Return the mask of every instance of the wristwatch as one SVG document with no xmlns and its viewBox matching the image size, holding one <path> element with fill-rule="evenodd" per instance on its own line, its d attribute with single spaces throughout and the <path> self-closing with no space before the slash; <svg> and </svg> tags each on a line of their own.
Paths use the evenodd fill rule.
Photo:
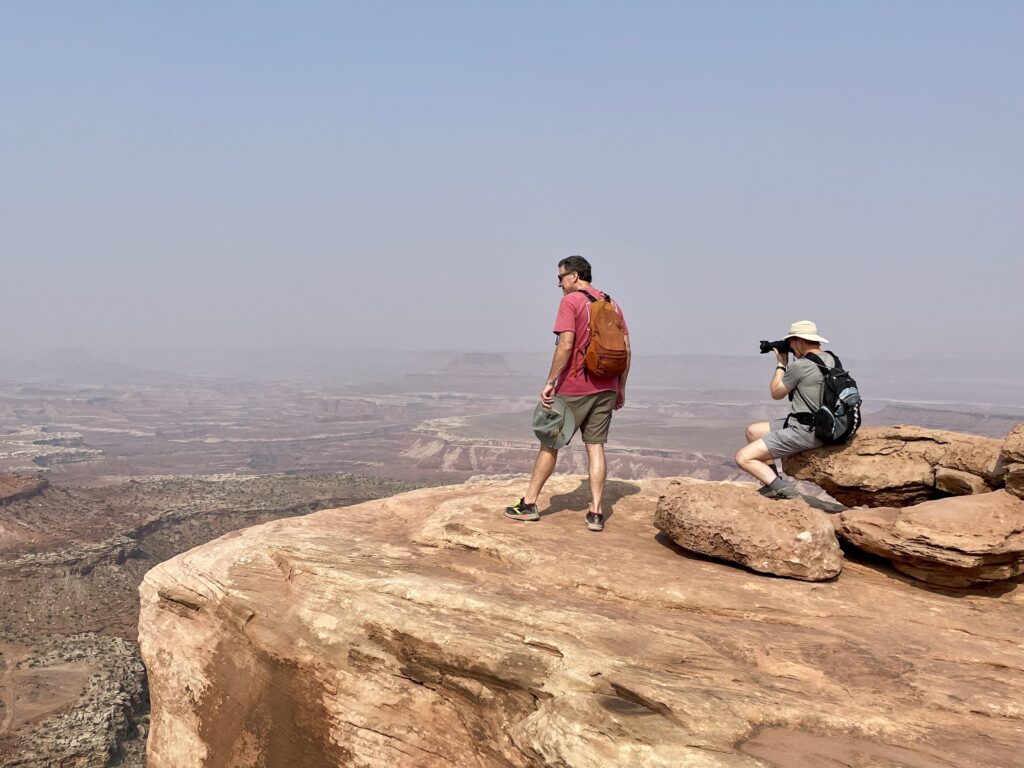
<svg viewBox="0 0 1024 768">
<path fill-rule="evenodd" d="M 776 369 L 779 370 L 785 371 L 787 367 L 780 364 L 776 366 Z"/>
</svg>

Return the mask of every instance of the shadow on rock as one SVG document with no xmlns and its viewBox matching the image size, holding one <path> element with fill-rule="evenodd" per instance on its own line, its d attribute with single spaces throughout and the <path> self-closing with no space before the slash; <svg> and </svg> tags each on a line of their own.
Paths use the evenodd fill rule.
<svg viewBox="0 0 1024 768">
<path fill-rule="evenodd" d="M 653 538 L 657 543 L 669 549 L 677 555 L 693 561 L 714 564 L 740 570 L 761 577 L 776 579 L 782 579 L 789 578 L 780 575 L 756 570 L 742 564 L 726 559 L 689 550 L 675 543 L 667 533 L 661 531 Z M 818 583 L 834 583 L 840 576 L 836 576 Z"/>
<path fill-rule="evenodd" d="M 825 512 L 831 514 L 836 514 L 845 511 L 847 507 L 837 502 L 827 500 L 810 495 L 802 494 L 801 498 L 811 507 Z"/>
<path fill-rule="evenodd" d="M 582 480 L 576 489 L 568 493 L 551 496 L 548 509 L 541 513 L 542 517 L 560 512 L 570 511 L 586 513 L 591 500 L 589 480 Z M 611 480 L 606 483 L 603 502 L 605 522 L 609 520 L 614 513 L 614 505 L 623 498 L 639 493 L 641 489 L 637 484 L 619 480 Z"/>
<path fill-rule="evenodd" d="M 973 597 L 998 598 L 1012 592 L 1019 586 L 1024 584 L 1024 575 L 1004 580 L 966 587 L 955 587 L 932 584 L 915 579 L 897 570 L 887 558 L 864 551 L 840 537 L 839 542 L 846 561 L 866 567 L 886 579 L 900 583 L 908 587 L 944 596 L 956 598 Z"/>
</svg>

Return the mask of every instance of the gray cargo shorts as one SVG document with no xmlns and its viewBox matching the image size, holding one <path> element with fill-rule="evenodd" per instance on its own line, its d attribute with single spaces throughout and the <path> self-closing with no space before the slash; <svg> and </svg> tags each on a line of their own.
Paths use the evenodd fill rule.
<svg viewBox="0 0 1024 768">
<path fill-rule="evenodd" d="M 785 419 L 775 419 L 770 421 L 771 431 L 762 438 L 771 456 L 776 459 L 790 456 L 811 449 L 823 446 L 824 442 L 815 436 L 813 427 L 803 425 L 791 420 L 789 427 L 784 426 Z"/>
</svg>

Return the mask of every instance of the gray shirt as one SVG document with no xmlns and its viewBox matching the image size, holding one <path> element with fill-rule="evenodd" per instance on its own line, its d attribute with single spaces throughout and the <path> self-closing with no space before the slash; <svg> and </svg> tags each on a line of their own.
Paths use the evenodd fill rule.
<svg viewBox="0 0 1024 768">
<path fill-rule="evenodd" d="M 792 361 L 787 367 L 781 382 L 793 395 L 791 401 L 791 413 L 812 413 L 821 407 L 821 390 L 823 382 L 823 374 L 814 361 L 804 358 Z M 835 359 L 829 352 L 823 352 L 818 355 L 827 367 L 835 367 Z"/>
</svg>

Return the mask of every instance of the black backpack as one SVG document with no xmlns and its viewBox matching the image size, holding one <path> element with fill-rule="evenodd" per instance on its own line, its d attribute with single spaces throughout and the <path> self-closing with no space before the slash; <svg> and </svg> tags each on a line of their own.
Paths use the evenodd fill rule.
<svg viewBox="0 0 1024 768">
<path fill-rule="evenodd" d="M 861 424 L 860 406 L 862 401 L 856 381 L 842 366 L 840 359 L 833 353 L 831 353 L 836 365 L 831 368 L 827 367 L 819 356 L 813 353 L 808 353 L 804 357 L 815 363 L 824 375 L 821 391 L 821 406 L 813 415 L 813 424 L 816 437 L 827 444 L 841 444 L 851 439 Z"/>
</svg>

